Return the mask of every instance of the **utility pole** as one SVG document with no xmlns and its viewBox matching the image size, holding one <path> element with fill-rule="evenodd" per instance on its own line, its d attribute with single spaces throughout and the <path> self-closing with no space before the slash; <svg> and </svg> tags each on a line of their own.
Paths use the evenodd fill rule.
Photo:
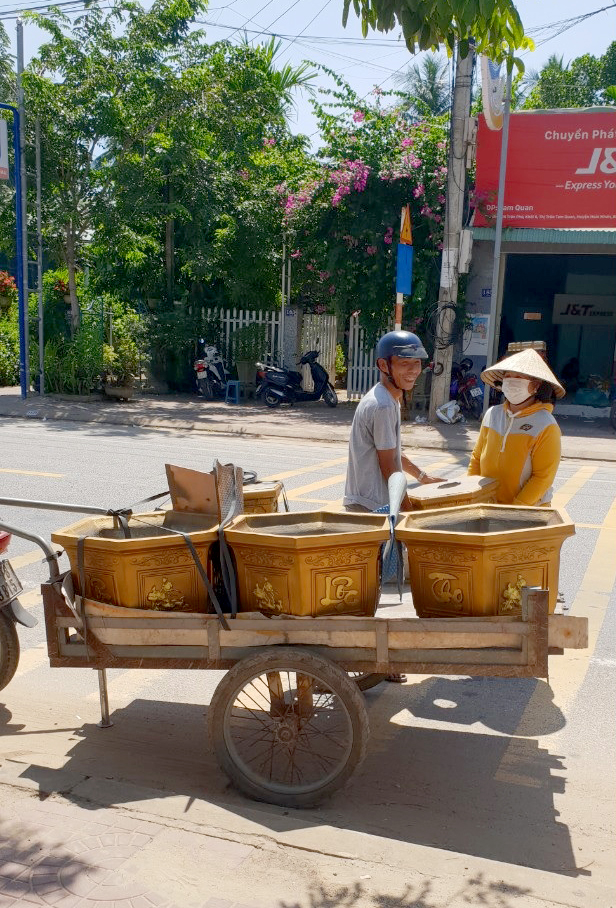
<svg viewBox="0 0 616 908">
<path fill-rule="evenodd" d="M 25 369 L 26 395 L 30 385 L 29 355 L 28 286 L 28 245 L 27 222 L 27 185 L 25 151 L 25 108 L 22 76 L 24 68 L 23 25 L 22 21 L 18 18 L 16 28 L 17 66 L 16 75 L 17 97 L 19 116 L 20 142 L 21 149 L 19 165 L 21 180 L 21 198 L 19 202 L 21 209 L 21 248 L 25 303 L 24 307 L 22 328 L 25 346 Z"/>
<path fill-rule="evenodd" d="M 474 49 L 471 45 L 467 57 L 461 58 L 458 44 L 453 100 L 447 184 L 447 195 L 441 272 L 438 304 L 439 308 L 448 304 L 456 304 L 458 289 L 458 266 L 460 239 L 464 213 L 467 141 L 469 128 Z M 435 348 L 429 419 L 434 421 L 437 408 L 448 401 L 451 376 L 453 349 L 451 345 L 441 349 Z M 453 310 L 445 307 L 436 322 L 444 338 L 450 336 L 455 318 Z"/>
<path fill-rule="evenodd" d="M 45 393 L 44 386 L 44 324 L 43 301 L 43 249 L 42 226 L 42 188 L 40 120 L 37 116 L 35 126 L 36 184 L 36 212 L 37 234 L 37 285 L 38 307 L 38 337 L 39 359 L 39 393 L 42 397 Z"/>
</svg>

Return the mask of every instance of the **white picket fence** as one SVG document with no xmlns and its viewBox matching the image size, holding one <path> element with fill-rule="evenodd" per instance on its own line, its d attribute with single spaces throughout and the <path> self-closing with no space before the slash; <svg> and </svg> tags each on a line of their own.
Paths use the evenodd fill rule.
<svg viewBox="0 0 616 908">
<path fill-rule="evenodd" d="M 245 326 L 256 323 L 265 326 L 266 347 L 260 355 L 264 357 L 272 354 L 280 360 L 282 349 L 281 312 L 275 311 L 247 310 L 235 308 L 231 309 L 211 309 L 207 310 L 208 317 L 218 314 L 220 318 L 222 329 L 222 335 L 219 346 L 224 355 L 229 356 L 231 349 L 231 336 L 233 332 Z"/>
<path fill-rule="evenodd" d="M 333 315 L 304 314 L 302 323 L 301 342 L 301 353 L 315 349 L 320 351 L 319 361 L 328 373 L 332 385 L 335 380 L 335 368 L 337 333 L 337 318 Z M 303 366 L 303 387 L 307 390 L 314 389 L 309 367 Z"/>
<path fill-rule="evenodd" d="M 347 369 L 347 399 L 351 400 L 361 398 L 378 380 L 379 375 L 376 365 L 373 346 L 366 350 L 363 328 L 360 327 L 358 316 L 351 316 L 349 325 Z"/>
</svg>

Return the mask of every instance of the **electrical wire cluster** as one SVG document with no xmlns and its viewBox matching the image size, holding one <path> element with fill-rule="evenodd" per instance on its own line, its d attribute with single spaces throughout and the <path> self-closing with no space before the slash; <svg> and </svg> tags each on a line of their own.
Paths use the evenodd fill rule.
<svg viewBox="0 0 616 908">
<path fill-rule="evenodd" d="M 452 303 L 436 304 L 428 310 L 425 316 L 425 330 L 431 344 L 435 350 L 443 350 L 455 345 L 462 339 L 465 329 L 465 318 L 463 309 L 459 304 Z"/>
</svg>

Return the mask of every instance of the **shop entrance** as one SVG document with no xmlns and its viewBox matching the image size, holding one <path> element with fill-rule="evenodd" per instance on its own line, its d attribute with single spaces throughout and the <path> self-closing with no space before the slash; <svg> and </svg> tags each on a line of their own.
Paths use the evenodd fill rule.
<svg viewBox="0 0 616 908">
<path fill-rule="evenodd" d="M 616 342 L 616 257 L 608 255 L 585 255 L 508 253 L 506 266 L 499 343 L 499 356 L 503 355 L 510 341 L 545 341 L 551 366 L 563 380 L 572 403 L 578 388 L 601 389 L 607 393 L 615 376 Z M 589 305 L 597 315 L 591 319 Z"/>
</svg>

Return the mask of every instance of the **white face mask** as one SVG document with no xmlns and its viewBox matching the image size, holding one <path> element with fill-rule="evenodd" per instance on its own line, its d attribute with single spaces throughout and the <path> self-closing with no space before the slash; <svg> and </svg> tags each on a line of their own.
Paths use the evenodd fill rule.
<svg viewBox="0 0 616 908">
<path fill-rule="evenodd" d="M 502 391 L 507 400 L 514 406 L 520 404 L 526 400 L 531 396 L 530 384 L 527 379 L 517 378 L 504 378 L 502 384 Z"/>
</svg>

